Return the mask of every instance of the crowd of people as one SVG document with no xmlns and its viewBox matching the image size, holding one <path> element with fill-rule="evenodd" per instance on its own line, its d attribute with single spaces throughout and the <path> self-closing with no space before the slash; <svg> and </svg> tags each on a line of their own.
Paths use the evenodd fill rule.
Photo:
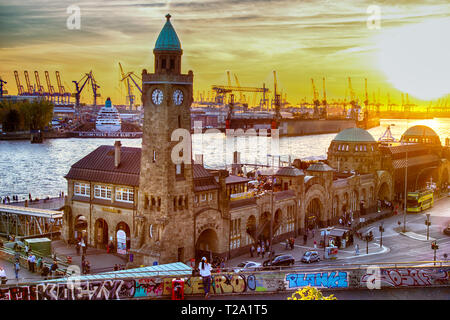
<svg viewBox="0 0 450 320">
<path fill-rule="evenodd" d="M 27 200 L 30 202 L 37 202 L 41 200 L 37 197 L 34 200 L 32 197 L 30 192 L 28 195 L 28 200 L 25 196 L 21 199 L 19 199 L 19 195 L 11 195 L 0 196 L 0 203 L 6 204 L 15 203 L 22 201 Z M 63 198 L 64 196 L 64 191 L 60 191 L 59 194 L 59 198 Z M 43 200 L 48 200 L 51 198 L 48 196 Z"/>
</svg>

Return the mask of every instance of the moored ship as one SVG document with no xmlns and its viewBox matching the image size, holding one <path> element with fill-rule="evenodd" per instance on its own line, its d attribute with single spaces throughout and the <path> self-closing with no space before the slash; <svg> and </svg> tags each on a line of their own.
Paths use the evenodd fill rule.
<svg viewBox="0 0 450 320">
<path fill-rule="evenodd" d="M 118 111 L 112 104 L 109 97 L 105 102 L 105 106 L 101 108 L 98 114 L 96 121 L 96 130 L 103 132 L 116 132 L 121 130 L 121 120 L 120 115 Z"/>
</svg>

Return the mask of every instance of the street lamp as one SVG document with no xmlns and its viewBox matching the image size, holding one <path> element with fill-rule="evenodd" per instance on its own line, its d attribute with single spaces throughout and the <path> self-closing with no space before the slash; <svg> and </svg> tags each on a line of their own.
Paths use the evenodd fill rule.
<svg viewBox="0 0 450 320">
<path fill-rule="evenodd" d="M 427 227 L 427 240 L 429 240 L 429 228 L 431 224 L 430 219 L 430 213 L 427 213 L 426 215 L 427 217 L 427 221 L 426 219 L 425 224 Z"/>
<path fill-rule="evenodd" d="M 380 244 L 380 249 L 382 246 L 382 235 L 385 230 L 384 231 L 383 222 L 379 227 L 380 235 L 381 233 Z"/>
<path fill-rule="evenodd" d="M 364 239 L 366 242 L 366 254 L 367 254 L 369 253 L 368 248 L 368 244 L 371 240 L 371 236 L 370 238 L 369 234 L 366 234 L 364 238 Z"/>
</svg>

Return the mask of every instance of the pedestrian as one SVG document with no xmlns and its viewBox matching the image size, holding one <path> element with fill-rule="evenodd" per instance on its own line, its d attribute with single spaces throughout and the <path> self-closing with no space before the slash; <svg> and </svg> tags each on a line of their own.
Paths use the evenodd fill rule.
<svg viewBox="0 0 450 320">
<path fill-rule="evenodd" d="M 359 255 L 359 248 L 358 244 L 355 244 L 355 255 Z"/>
<path fill-rule="evenodd" d="M 342 218 L 339 218 L 339 224 L 342 225 Z"/>
<path fill-rule="evenodd" d="M 304 243 L 305 246 L 307 242 L 307 234 L 305 233 L 303 237 Z"/>
<path fill-rule="evenodd" d="M 285 242 L 285 250 L 287 250 L 289 245 L 289 239 L 286 239 Z"/>
<path fill-rule="evenodd" d="M 47 280 L 49 273 L 50 275 L 50 270 L 48 266 L 44 263 L 42 268 L 41 275 L 42 276 L 44 277 L 44 280 Z"/>
<path fill-rule="evenodd" d="M 16 280 L 20 279 L 19 278 L 18 276 L 19 274 L 20 266 L 19 259 L 16 259 L 14 266 L 15 276 Z"/>
<path fill-rule="evenodd" d="M 56 270 L 57 272 L 58 265 L 56 260 L 54 260 L 50 268 L 50 275 L 52 276 L 56 275 Z"/>
<path fill-rule="evenodd" d="M 32 272 L 31 259 L 31 255 L 32 254 L 28 255 L 27 261 L 28 265 L 28 268 L 30 272 Z"/>
<path fill-rule="evenodd" d="M 84 255 L 86 255 L 86 251 L 87 251 L 86 245 L 83 239 L 81 242 L 81 246 L 83 254 Z"/>
<path fill-rule="evenodd" d="M 312 229 L 312 237 L 315 238 L 315 231 L 316 230 Z"/>
<path fill-rule="evenodd" d="M 264 258 L 265 252 L 265 247 L 264 244 L 261 248 L 261 252 L 262 258 Z"/>
<path fill-rule="evenodd" d="M 39 273 L 42 267 L 43 259 L 43 257 L 41 256 L 37 259 L 36 266 L 36 272 Z"/>
<path fill-rule="evenodd" d="M 314 239 L 314 248 L 317 249 L 317 243 Z"/>
<path fill-rule="evenodd" d="M 119 267 L 116 263 L 114 266 L 114 271 L 118 271 L 119 269 Z"/>
<path fill-rule="evenodd" d="M 28 255 L 29 248 L 28 245 L 27 246 L 26 244 L 24 249 L 26 254 Z"/>
<path fill-rule="evenodd" d="M 253 257 L 253 254 L 255 249 L 253 245 L 253 243 L 250 248 L 250 257 Z"/>
<path fill-rule="evenodd" d="M 7 280 L 7 278 L 5 270 L 4 271 L 3 267 L 0 267 L 0 273 L 1 283 L 2 285 L 6 284 Z"/>
<path fill-rule="evenodd" d="M 35 271 L 36 257 L 35 255 L 31 253 L 30 257 L 31 271 L 32 272 L 34 273 Z"/>
<path fill-rule="evenodd" d="M 261 248 L 259 244 L 257 247 L 257 256 L 259 257 L 261 252 Z"/>
<path fill-rule="evenodd" d="M 269 248 L 270 246 L 269 240 L 267 238 L 266 243 L 266 248 Z"/>
<path fill-rule="evenodd" d="M 78 242 L 77 241 L 76 248 L 77 255 L 80 255 L 81 244 L 82 243 Z"/>
<path fill-rule="evenodd" d="M 295 249 L 294 248 L 295 243 L 295 239 L 291 237 L 290 242 L 291 250 Z"/>
<path fill-rule="evenodd" d="M 209 293 L 211 281 L 211 266 L 207 261 L 206 257 L 203 257 L 202 260 L 199 265 L 199 269 L 201 277 L 202 277 L 203 285 L 205 293 L 205 296 L 206 300 L 209 296 Z"/>
</svg>

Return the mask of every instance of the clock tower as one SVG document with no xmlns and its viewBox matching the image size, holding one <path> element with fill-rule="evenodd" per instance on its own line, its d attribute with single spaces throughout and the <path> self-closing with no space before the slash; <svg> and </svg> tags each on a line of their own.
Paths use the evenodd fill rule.
<svg viewBox="0 0 450 320">
<path fill-rule="evenodd" d="M 154 49 L 154 73 L 149 73 L 144 69 L 142 73 L 142 102 L 144 110 L 144 121 L 138 202 L 138 207 L 134 222 L 131 250 L 137 263 L 149 265 L 155 263 L 161 264 L 179 261 L 184 262 L 195 256 L 194 246 L 193 179 L 190 130 L 191 126 L 190 107 L 193 100 L 193 71 L 181 74 L 181 63 L 182 53 L 181 44 L 170 20 L 171 16 L 168 13 L 166 22 L 157 39 Z"/>
</svg>

